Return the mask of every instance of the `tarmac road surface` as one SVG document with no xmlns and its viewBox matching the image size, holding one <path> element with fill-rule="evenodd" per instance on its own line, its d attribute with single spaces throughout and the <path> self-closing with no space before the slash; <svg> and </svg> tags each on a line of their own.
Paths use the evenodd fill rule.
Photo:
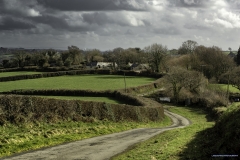
<svg viewBox="0 0 240 160">
<path fill-rule="evenodd" d="M 173 113 L 165 109 L 165 115 L 169 116 L 172 119 L 173 123 L 171 126 L 162 128 L 145 128 L 135 129 L 118 133 L 111 134 L 92 138 L 87 139 L 79 141 L 69 143 L 52 147 L 34 151 L 27 152 L 20 154 L 15 155 L 10 157 L 2 158 L 2 160 L 107 160 L 114 156 L 127 150 L 127 149 L 135 144 L 148 139 L 165 131 L 177 128 L 182 128 L 190 124 L 189 120 L 179 115 Z"/>
</svg>

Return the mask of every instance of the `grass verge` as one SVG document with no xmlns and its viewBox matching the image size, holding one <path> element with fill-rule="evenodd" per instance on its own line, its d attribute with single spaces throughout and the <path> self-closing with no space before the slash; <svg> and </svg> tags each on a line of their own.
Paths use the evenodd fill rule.
<svg viewBox="0 0 240 160">
<path fill-rule="evenodd" d="M 214 124 L 214 122 L 209 122 L 206 118 L 206 113 L 202 109 L 185 107 L 175 107 L 168 109 L 171 111 L 178 114 L 183 116 L 191 120 L 192 124 L 191 125 L 181 129 L 174 129 L 163 133 L 148 140 L 137 145 L 131 150 L 116 157 L 111 158 L 114 160 L 127 160 L 131 159 L 140 160 L 150 160 L 148 159 L 157 160 L 168 160 L 187 159 L 187 155 L 184 155 L 183 152 L 186 147 L 187 144 L 194 138 L 197 133 L 208 128 L 212 127 Z"/>
<path fill-rule="evenodd" d="M 136 128 L 159 127 L 169 126 L 173 122 L 171 122 L 170 118 L 166 117 L 163 121 L 159 123 L 155 122 L 142 123 L 134 122 L 127 122 L 123 121 L 117 123 L 106 120 L 101 121 L 93 119 L 86 119 L 87 122 L 73 122 L 71 121 L 67 122 L 63 122 L 55 124 L 48 124 L 44 123 L 34 124 L 28 124 L 20 126 L 17 126 L 9 124 L 4 126 L 0 126 L 0 157 L 3 157 L 11 155 L 15 153 L 36 149 L 49 146 L 57 145 L 62 143 L 75 141 L 97 136 L 118 132 L 124 131 Z"/>
</svg>

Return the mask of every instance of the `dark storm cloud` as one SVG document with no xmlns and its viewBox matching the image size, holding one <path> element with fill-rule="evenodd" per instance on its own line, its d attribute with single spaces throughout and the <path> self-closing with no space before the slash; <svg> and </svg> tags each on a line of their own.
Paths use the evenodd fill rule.
<svg viewBox="0 0 240 160">
<path fill-rule="evenodd" d="M 13 18 L 13 17 L 6 16 L 2 18 L 1 17 L 0 24 L 0 31 L 8 30 L 27 29 L 35 28 L 35 26 L 29 23 L 22 20 Z"/>
<path fill-rule="evenodd" d="M 63 28 L 68 28 L 69 26 L 64 19 L 57 17 L 56 17 L 49 15 L 44 15 L 42 16 L 29 18 L 36 23 L 40 23 L 48 25 L 56 29 Z"/>
<path fill-rule="evenodd" d="M 57 17 L 49 15 L 43 15 L 45 16 L 33 17 L 30 19 L 37 24 L 44 24 L 49 26 L 53 28 L 51 29 L 62 31 L 79 32 L 91 31 L 95 30 L 97 26 L 91 25 L 72 26 L 62 17 Z"/>
<path fill-rule="evenodd" d="M 17 16 L 17 17 L 21 16 L 25 17 L 30 15 L 27 13 L 30 9 L 37 9 L 37 10 L 41 8 L 41 6 L 34 0 L 28 1 L 30 0 L 0 0 L 0 14 L 9 15 Z"/>
<path fill-rule="evenodd" d="M 126 19 L 125 15 L 121 14 L 115 14 L 116 16 L 111 15 L 113 14 L 108 14 L 104 12 L 96 12 L 92 13 L 88 13 L 82 14 L 83 21 L 89 24 L 106 25 L 114 25 L 116 24 L 122 26 L 132 26 L 128 20 Z M 148 25 L 150 25 L 150 22 L 147 20 L 142 20 L 145 26 Z"/>
<path fill-rule="evenodd" d="M 9 21 L 4 19 L 0 21 L 1 25 L 1 29 L 22 29 L 33 28 L 39 24 L 43 24 L 51 27 L 57 30 L 63 30 L 72 32 L 93 31 L 98 25 L 100 26 L 108 24 L 111 25 L 129 26 L 131 25 L 124 15 L 120 14 L 118 18 L 109 14 L 105 12 L 97 12 L 100 11 L 119 11 L 123 10 L 134 11 L 142 11 L 147 8 L 147 4 L 142 0 L 30 0 L 32 1 L 24 0 L 19 1 L 17 0 L 0 0 L 0 18 L 5 16 L 9 17 Z M 71 11 L 79 12 L 82 16 L 71 17 Z M 80 13 L 83 11 L 95 11 L 91 13 Z M 18 19 L 22 19 L 22 21 L 16 20 Z M 144 23 L 149 24 L 145 20 Z M 64 11 L 70 11 L 68 12 L 62 12 Z"/>
<path fill-rule="evenodd" d="M 40 4 L 48 8 L 52 8 L 57 10 L 68 11 L 98 11 L 117 10 L 123 10 L 138 11 L 142 11 L 146 10 L 147 6 L 145 2 L 142 0 L 37 0 L 39 4 Z"/>
<path fill-rule="evenodd" d="M 212 0 L 174 0 L 169 2 L 171 7 L 196 7 L 196 8 L 209 6 L 212 2 L 210 1 Z"/>
<path fill-rule="evenodd" d="M 83 20 L 83 21 L 88 23 L 90 24 L 94 24 L 103 25 L 111 23 L 112 24 L 117 23 L 117 19 L 114 19 L 110 17 L 105 13 L 101 12 L 96 12 L 94 13 L 90 13 L 82 14 Z M 124 26 L 128 24 L 119 21 L 119 24 Z"/>
</svg>

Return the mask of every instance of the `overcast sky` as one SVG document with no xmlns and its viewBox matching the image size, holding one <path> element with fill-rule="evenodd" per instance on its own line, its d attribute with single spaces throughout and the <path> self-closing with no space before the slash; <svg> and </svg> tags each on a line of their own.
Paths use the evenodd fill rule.
<svg viewBox="0 0 240 160">
<path fill-rule="evenodd" d="M 240 0 L 0 0 L 0 47 L 48 48 L 61 49 L 67 49 L 67 46 L 75 45 L 82 49 L 91 49 L 96 48 L 102 50 L 106 50 L 113 49 L 117 47 L 127 48 L 132 47 L 138 47 L 143 48 L 151 44 L 156 43 L 166 45 L 168 49 L 179 48 L 184 41 L 189 40 L 195 40 L 199 45 L 212 46 L 220 46 L 224 50 L 228 50 L 228 46 L 235 50 L 239 49 L 240 44 Z"/>
</svg>

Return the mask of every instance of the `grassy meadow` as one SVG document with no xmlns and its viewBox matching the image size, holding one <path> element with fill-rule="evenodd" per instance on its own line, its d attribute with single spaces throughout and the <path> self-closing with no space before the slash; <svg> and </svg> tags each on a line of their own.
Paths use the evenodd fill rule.
<svg viewBox="0 0 240 160">
<path fill-rule="evenodd" d="M 17 72 L 2 72 L 0 73 L 0 77 L 7 77 L 11 76 L 26 75 L 37 74 L 41 74 L 41 72 L 32 72 L 24 71 L 21 71 Z"/>
<path fill-rule="evenodd" d="M 88 97 L 72 96 L 42 96 L 40 97 L 47 98 L 61 99 L 64 100 L 76 100 L 87 101 L 102 102 L 110 103 L 115 104 L 123 104 L 123 102 L 122 102 L 110 97 Z"/>
<path fill-rule="evenodd" d="M 210 89 L 223 91 L 227 92 L 227 87 L 228 85 L 226 84 L 209 84 L 209 86 L 208 86 Z M 240 93 L 240 90 L 239 90 L 231 85 L 229 85 L 229 90 L 230 93 Z"/>
<path fill-rule="evenodd" d="M 81 89 L 88 90 L 86 89 L 95 90 L 109 90 L 124 89 L 125 86 L 124 81 L 124 77 L 119 75 L 76 75 L 74 76 L 66 76 L 54 77 L 46 78 L 32 79 L 15 81 L 3 82 L 0 83 L 0 91 L 7 91 L 19 89 Z M 130 76 L 126 76 L 126 86 L 129 87 L 134 87 L 150 83 L 156 80 L 155 78 L 139 77 Z"/>
</svg>

